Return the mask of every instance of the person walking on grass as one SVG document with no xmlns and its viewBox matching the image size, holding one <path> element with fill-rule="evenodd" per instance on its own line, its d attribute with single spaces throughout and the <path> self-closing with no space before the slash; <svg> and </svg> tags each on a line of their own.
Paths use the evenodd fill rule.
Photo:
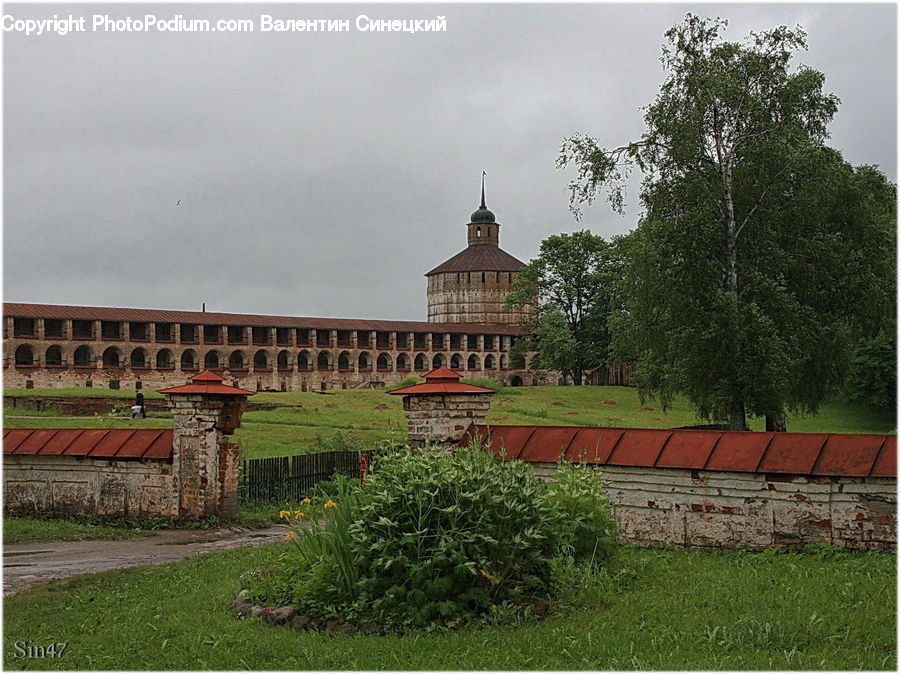
<svg viewBox="0 0 900 674">
<path fill-rule="evenodd" d="M 130 417 L 135 418 L 139 412 L 142 417 L 146 419 L 146 412 L 144 396 L 142 392 L 138 391 L 135 397 L 135 405 L 131 408 L 132 413 Z"/>
</svg>

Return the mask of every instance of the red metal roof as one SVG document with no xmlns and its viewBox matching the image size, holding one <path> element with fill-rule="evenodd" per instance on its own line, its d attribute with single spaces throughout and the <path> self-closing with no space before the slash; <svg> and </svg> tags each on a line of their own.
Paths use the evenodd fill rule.
<svg viewBox="0 0 900 674">
<path fill-rule="evenodd" d="M 468 247 L 425 274 L 427 276 L 447 272 L 467 272 L 471 271 L 502 272 L 517 272 L 527 265 L 495 245 L 480 244 Z"/>
<path fill-rule="evenodd" d="M 462 383 L 459 381 L 463 376 L 445 367 L 440 367 L 424 375 L 425 383 L 415 385 L 393 390 L 387 393 L 394 395 L 454 394 L 483 393 L 497 393 L 494 389 Z"/>
<path fill-rule="evenodd" d="M 94 458 L 144 460 L 148 459 L 171 460 L 173 449 L 173 431 L 169 429 L 6 429 L 3 436 L 4 455 L 51 455 L 84 456 Z"/>
<path fill-rule="evenodd" d="M 224 378 L 210 370 L 204 370 L 193 377 L 190 384 L 159 390 L 158 393 L 169 394 L 206 394 L 240 396 L 245 396 L 254 395 L 255 392 L 225 385 L 223 384 Z"/>
<path fill-rule="evenodd" d="M 505 325 L 457 324 L 422 322 L 335 318 L 296 317 L 145 309 L 15 303 L 4 303 L 4 315 L 23 318 L 36 318 L 149 322 L 221 325 L 318 329 L 451 333 L 470 334 L 493 334 L 516 335 L 522 333 L 517 327 Z"/>
<path fill-rule="evenodd" d="M 477 426 L 468 432 L 462 443 L 467 445 L 476 437 L 485 443 L 486 450 L 498 456 L 530 462 L 555 462 L 563 455 L 567 460 L 604 465 L 827 476 L 870 477 L 896 477 L 896 437 L 892 435 L 784 433 L 583 427 L 524 426 Z"/>
</svg>

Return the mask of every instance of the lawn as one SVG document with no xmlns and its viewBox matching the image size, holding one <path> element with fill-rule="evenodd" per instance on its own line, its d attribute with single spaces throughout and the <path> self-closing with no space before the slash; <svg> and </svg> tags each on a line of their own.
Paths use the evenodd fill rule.
<svg viewBox="0 0 900 674">
<path fill-rule="evenodd" d="M 205 555 L 166 566 L 137 568 L 55 582 L 6 599 L 4 606 L 4 662 L 6 669 L 315 670 L 785 670 L 893 670 L 897 667 L 895 555 L 838 553 L 798 554 L 622 549 L 592 585 L 568 592 L 571 603 L 546 619 L 515 627 L 493 627 L 401 636 L 337 637 L 270 627 L 256 620 L 236 620 L 228 610 L 243 572 L 266 566 L 286 549 L 282 545 Z M 38 646 L 60 641 L 68 644 L 61 659 L 28 659 L 15 656 L 16 641 Z"/>
<path fill-rule="evenodd" d="M 327 393 L 258 393 L 251 400 L 282 405 L 270 411 L 251 411 L 244 414 L 242 427 L 235 434 L 245 459 L 308 453 L 322 449 L 315 437 L 330 438 L 340 431 L 348 437 L 353 447 L 365 448 L 387 441 L 405 439 L 406 424 L 403 416 L 401 398 L 376 390 L 340 390 Z M 546 387 L 502 388 L 494 397 L 488 421 L 500 425 L 578 425 L 650 428 L 667 428 L 701 423 L 685 400 L 678 398 L 666 412 L 652 402 L 642 403 L 635 389 L 624 387 Z M 813 432 L 879 433 L 894 432 L 897 420 L 892 415 L 880 415 L 857 405 L 836 401 L 823 405 L 816 415 L 788 418 L 788 427 L 790 431 Z M 126 417 L 103 417 L 63 418 L 48 415 L 33 419 L 21 418 L 22 410 L 4 409 L 4 423 L 7 428 L 109 427 L 166 428 L 172 424 L 169 418 L 130 419 Z M 99 389 L 51 389 L 42 391 L 28 390 L 28 394 L 60 395 L 64 393 L 103 392 Z M 751 419 L 751 425 L 756 431 L 764 428 L 763 419 Z M 112 391 L 114 395 L 128 391 Z M 18 394 L 26 391 L 6 391 Z"/>
<path fill-rule="evenodd" d="M 3 517 L 3 545 L 48 541 L 121 540 L 155 535 L 154 531 L 147 529 L 98 523 L 62 518 L 52 518 L 42 519 L 30 517 L 7 516 Z"/>
</svg>

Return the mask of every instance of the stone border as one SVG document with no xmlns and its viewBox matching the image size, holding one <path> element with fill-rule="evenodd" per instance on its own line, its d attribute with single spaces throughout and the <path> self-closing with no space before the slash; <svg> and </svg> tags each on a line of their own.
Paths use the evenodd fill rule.
<svg viewBox="0 0 900 674">
<path fill-rule="evenodd" d="M 383 631 L 374 623 L 367 623 L 358 628 L 350 623 L 344 623 L 335 619 L 322 622 L 300 612 L 295 606 L 285 606 L 274 608 L 255 605 L 247 599 L 248 592 L 245 588 L 239 592 L 231 607 L 237 617 L 259 618 L 271 626 L 283 626 L 300 631 L 320 631 L 327 634 L 353 636 L 359 634 L 378 634 Z"/>
</svg>

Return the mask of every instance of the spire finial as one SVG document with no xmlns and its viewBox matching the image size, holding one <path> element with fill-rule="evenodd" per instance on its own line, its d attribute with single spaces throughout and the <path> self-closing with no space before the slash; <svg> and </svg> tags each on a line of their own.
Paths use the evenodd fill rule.
<svg viewBox="0 0 900 674">
<path fill-rule="evenodd" d="M 486 173 L 483 169 L 482 174 L 482 183 L 481 198 L 481 202 L 480 209 L 486 209 L 485 196 L 485 179 Z"/>
</svg>

